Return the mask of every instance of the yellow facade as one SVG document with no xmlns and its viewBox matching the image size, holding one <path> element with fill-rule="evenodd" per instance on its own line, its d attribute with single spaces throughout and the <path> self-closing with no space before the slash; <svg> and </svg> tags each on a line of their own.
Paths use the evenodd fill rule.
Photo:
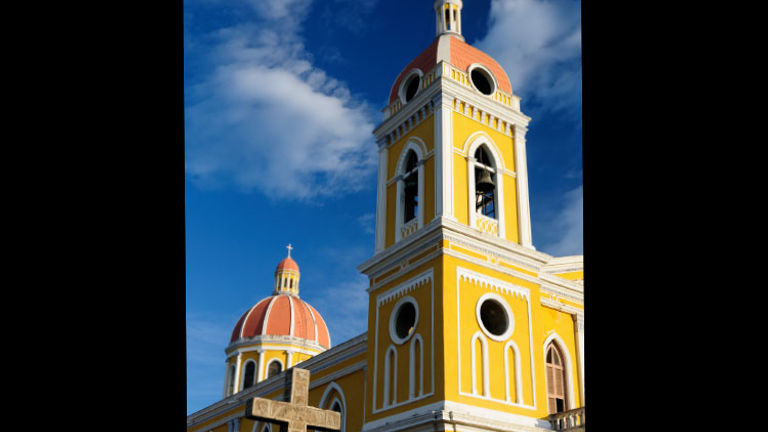
<svg viewBox="0 0 768 432">
<path fill-rule="evenodd" d="M 395 99 L 385 110 L 385 119 L 374 132 L 379 143 L 380 165 L 376 253 L 357 268 L 370 278 L 367 332 L 323 352 L 303 352 L 300 345 L 271 346 L 261 354 L 263 365 L 276 357 L 286 364 L 288 351 L 294 352 L 290 365 L 311 371 L 309 405 L 329 409 L 339 401 L 343 431 L 433 430 L 441 431 L 482 430 L 511 431 L 551 430 L 550 415 L 555 411 L 573 410 L 584 406 L 583 323 L 583 257 L 554 257 L 536 250 L 530 242 L 524 134 L 530 119 L 520 112 L 516 95 L 498 90 L 484 95 L 471 85 L 468 72 L 441 59 L 433 70 L 421 71 L 425 80 L 412 100 Z M 245 403 L 250 397 L 282 398 L 285 374 L 279 374 L 237 394 L 188 417 L 188 431 L 262 431 L 265 425 L 243 417 Z M 402 230 L 403 162 L 410 148 L 419 156 L 418 224 L 413 230 Z M 494 174 L 495 216 L 482 215 L 475 207 L 477 186 L 475 152 L 483 145 L 491 155 Z M 442 0 L 436 3 L 438 23 L 446 7 L 457 14 L 451 23 L 460 25 L 461 0 Z M 556 372 L 546 354 L 553 346 L 562 358 L 561 372 Z M 259 352 L 242 352 L 239 364 L 250 359 L 259 360 Z M 452 27 L 442 22 L 437 29 Z"/>
</svg>

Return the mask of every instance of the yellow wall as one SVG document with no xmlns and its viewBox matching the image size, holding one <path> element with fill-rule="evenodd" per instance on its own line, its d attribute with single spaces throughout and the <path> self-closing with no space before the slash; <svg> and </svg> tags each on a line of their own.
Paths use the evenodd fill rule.
<svg viewBox="0 0 768 432">
<path fill-rule="evenodd" d="M 555 331 L 564 341 L 571 360 L 571 377 L 574 388 L 575 406 L 581 406 L 574 325 L 571 315 L 540 306 L 540 287 L 535 283 L 471 263 L 452 256 L 444 256 L 445 276 L 443 304 L 446 313 L 442 314 L 446 335 L 442 349 L 446 373 L 444 377 L 446 389 L 446 399 L 475 406 L 539 418 L 547 418 L 547 410 L 544 355 L 544 340 Z M 520 354 L 523 397 L 523 405 L 532 405 L 534 401 L 532 378 L 535 378 L 536 409 L 514 406 L 505 403 L 505 373 L 503 349 L 507 341 L 499 342 L 484 335 L 476 318 L 477 299 L 489 291 L 502 297 L 511 308 L 515 322 L 513 331 L 509 338 L 515 342 Z M 471 341 L 474 334 L 479 331 L 486 337 L 488 355 L 490 398 L 472 396 L 471 353 Z M 458 266 L 507 283 L 526 288 L 530 291 L 531 329 L 528 323 L 528 305 L 525 299 L 464 280 L 458 282 L 461 298 L 457 300 L 457 270 Z M 483 397 L 480 353 L 476 353 L 477 392 Z M 515 401 L 514 373 L 510 379 L 511 400 Z M 533 355 L 533 372 L 535 376 L 531 376 L 531 351 Z M 510 371 L 515 369 L 510 355 Z M 529 335 L 532 330 L 533 346 Z"/>
<path fill-rule="evenodd" d="M 442 399 L 442 359 L 438 356 L 433 356 L 432 345 L 432 326 L 434 321 L 435 341 L 439 340 L 439 296 L 441 279 L 440 272 L 439 259 L 435 259 L 421 265 L 378 288 L 370 294 L 369 309 L 368 351 L 367 355 L 369 375 L 366 385 L 372 395 L 375 379 L 376 397 L 376 408 L 371 396 L 367 397 L 366 409 L 368 422 L 406 411 L 418 406 L 428 404 Z M 415 330 L 405 342 L 399 345 L 392 340 L 389 330 L 390 320 L 398 301 L 405 296 L 412 296 L 418 304 L 418 316 Z M 397 395 L 394 407 L 383 409 L 385 357 L 390 346 L 394 347 L 397 353 Z M 417 367 L 414 382 L 414 397 L 412 402 L 398 406 L 398 404 L 409 400 L 410 382 L 410 349 L 417 333 L 420 337 L 423 343 L 420 347 L 423 351 L 423 393 L 419 394 L 419 376 Z M 434 277 L 430 283 L 422 284 L 387 301 L 377 308 L 377 296 L 408 281 L 412 278 L 432 268 Z M 432 379 L 432 367 L 433 363 L 435 383 Z M 378 310 L 378 328 L 375 327 Z M 420 361 L 416 355 L 415 362 Z M 436 310 L 432 312 L 433 304 Z M 374 363 L 376 371 L 374 376 Z"/>
</svg>

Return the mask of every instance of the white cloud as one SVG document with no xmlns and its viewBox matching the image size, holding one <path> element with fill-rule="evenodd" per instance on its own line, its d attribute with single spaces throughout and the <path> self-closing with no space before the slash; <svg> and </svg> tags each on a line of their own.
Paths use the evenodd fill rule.
<svg viewBox="0 0 768 432">
<path fill-rule="evenodd" d="M 192 180 L 203 186 L 232 183 L 246 190 L 256 189 L 273 198 L 282 199 L 307 199 L 348 190 L 359 190 L 369 184 L 365 181 L 376 169 L 376 156 L 371 134 L 374 125 L 372 112 L 363 102 L 356 102 L 345 85 L 314 66 L 298 35 L 298 30 L 311 0 L 253 2 L 254 9 L 268 21 L 222 29 L 217 34 L 219 42 L 211 56 L 218 66 L 204 81 L 187 87 L 187 121 L 186 170 Z"/>
<path fill-rule="evenodd" d="M 358 217 L 357 221 L 366 233 L 371 234 L 375 233 L 375 223 L 376 213 L 367 213 Z"/>
<path fill-rule="evenodd" d="M 492 0 L 489 29 L 485 37 L 475 43 L 478 48 L 492 55 L 506 71 L 510 79 L 514 92 L 521 95 L 529 108 L 573 112 L 581 103 L 581 78 L 580 55 L 581 34 L 579 2 L 572 0 Z"/>
<path fill-rule="evenodd" d="M 562 201 L 563 205 L 559 212 L 547 226 L 550 241 L 541 248 L 542 251 L 555 256 L 562 256 L 583 254 L 583 187 L 580 186 L 564 194 Z"/>
</svg>

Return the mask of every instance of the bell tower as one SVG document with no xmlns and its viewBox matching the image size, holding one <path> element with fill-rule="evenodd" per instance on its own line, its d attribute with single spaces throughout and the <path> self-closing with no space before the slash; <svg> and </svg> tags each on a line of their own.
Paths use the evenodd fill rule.
<svg viewBox="0 0 768 432">
<path fill-rule="evenodd" d="M 525 136 L 530 118 L 520 111 L 520 98 L 513 93 L 509 79 L 501 66 L 490 56 L 465 43 L 461 31 L 462 0 L 435 0 L 434 5 L 437 35 L 430 46 L 402 70 L 391 89 L 389 103 L 383 110 L 383 121 L 374 131 L 379 149 L 379 167 L 376 230 L 376 253 L 389 248 L 429 224 L 444 220 L 455 222 L 533 250 L 529 207 Z"/>
<path fill-rule="evenodd" d="M 545 285 L 556 278 L 549 273 L 555 258 L 535 250 L 531 235 L 525 137 L 530 118 L 521 112 L 520 97 L 514 93 L 507 73 L 492 57 L 466 43 L 462 35 L 462 0 L 435 0 L 436 38 L 401 71 L 391 89 L 381 122 L 374 130 L 379 153 L 375 254 L 357 268 L 370 278 L 365 431 L 430 412 L 474 412 L 504 424 L 515 423 L 548 428 L 546 370 L 543 344 L 554 331 L 539 310 Z M 571 328 L 561 344 L 576 359 L 576 339 Z M 578 398 L 569 393 L 571 406 Z M 568 373 L 578 370 L 574 363 Z"/>
</svg>

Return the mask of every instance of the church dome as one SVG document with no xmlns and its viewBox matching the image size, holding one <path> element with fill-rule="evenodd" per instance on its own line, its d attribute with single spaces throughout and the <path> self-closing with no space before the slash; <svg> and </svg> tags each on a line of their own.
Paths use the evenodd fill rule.
<svg viewBox="0 0 768 432">
<path fill-rule="evenodd" d="M 289 243 L 287 247 L 288 255 L 278 263 L 275 272 L 274 289 L 272 295 L 260 301 L 241 316 L 232 332 L 230 344 L 251 339 L 258 336 L 286 336 L 302 339 L 326 349 L 330 348 L 330 339 L 328 330 L 324 320 L 317 310 L 307 303 L 299 298 L 300 273 L 298 264 L 291 258 L 290 253 L 293 248 Z"/>
<path fill-rule="evenodd" d="M 307 340 L 326 348 L 330 348 L 330 338 L 328 329 L 320 313 L 313 307 L 295 295 L 285 294 L 277 294 L 266 298 L 260 301 L 241 316 L 232 332 L 230 343 L 234 343 L 240 340 L 245 340 L 264 335 L 279 336 L 290 336 Z"/>
<path fill-rule="evenodd" d="M 299 268 L 296 262 L 289 256 L 279 262 L 276 268 L 276 272 L 282 270 L 293 270 L 298 272 Z"/>
<path fill-rule="evenodd" d="M 460 35 L 445 33 L 435 38 L 434 42 L 405 67 L 400 73 L 392 86 L 388 103 L 391 104 L 397 100 L 401 91 L 401 85 L 406 77 L 410 76 L 411 72 L 418 68 L 424 75 L 434 68 L 440 61 L 444 61 L 469 74 L 471 65 L 479 65 L 486 68 L 494 77 L 499 89 L 508 93 L 513 93 L 508 76 L 498 62 L 482 51 L 466 43 Z"/>
</svg>

